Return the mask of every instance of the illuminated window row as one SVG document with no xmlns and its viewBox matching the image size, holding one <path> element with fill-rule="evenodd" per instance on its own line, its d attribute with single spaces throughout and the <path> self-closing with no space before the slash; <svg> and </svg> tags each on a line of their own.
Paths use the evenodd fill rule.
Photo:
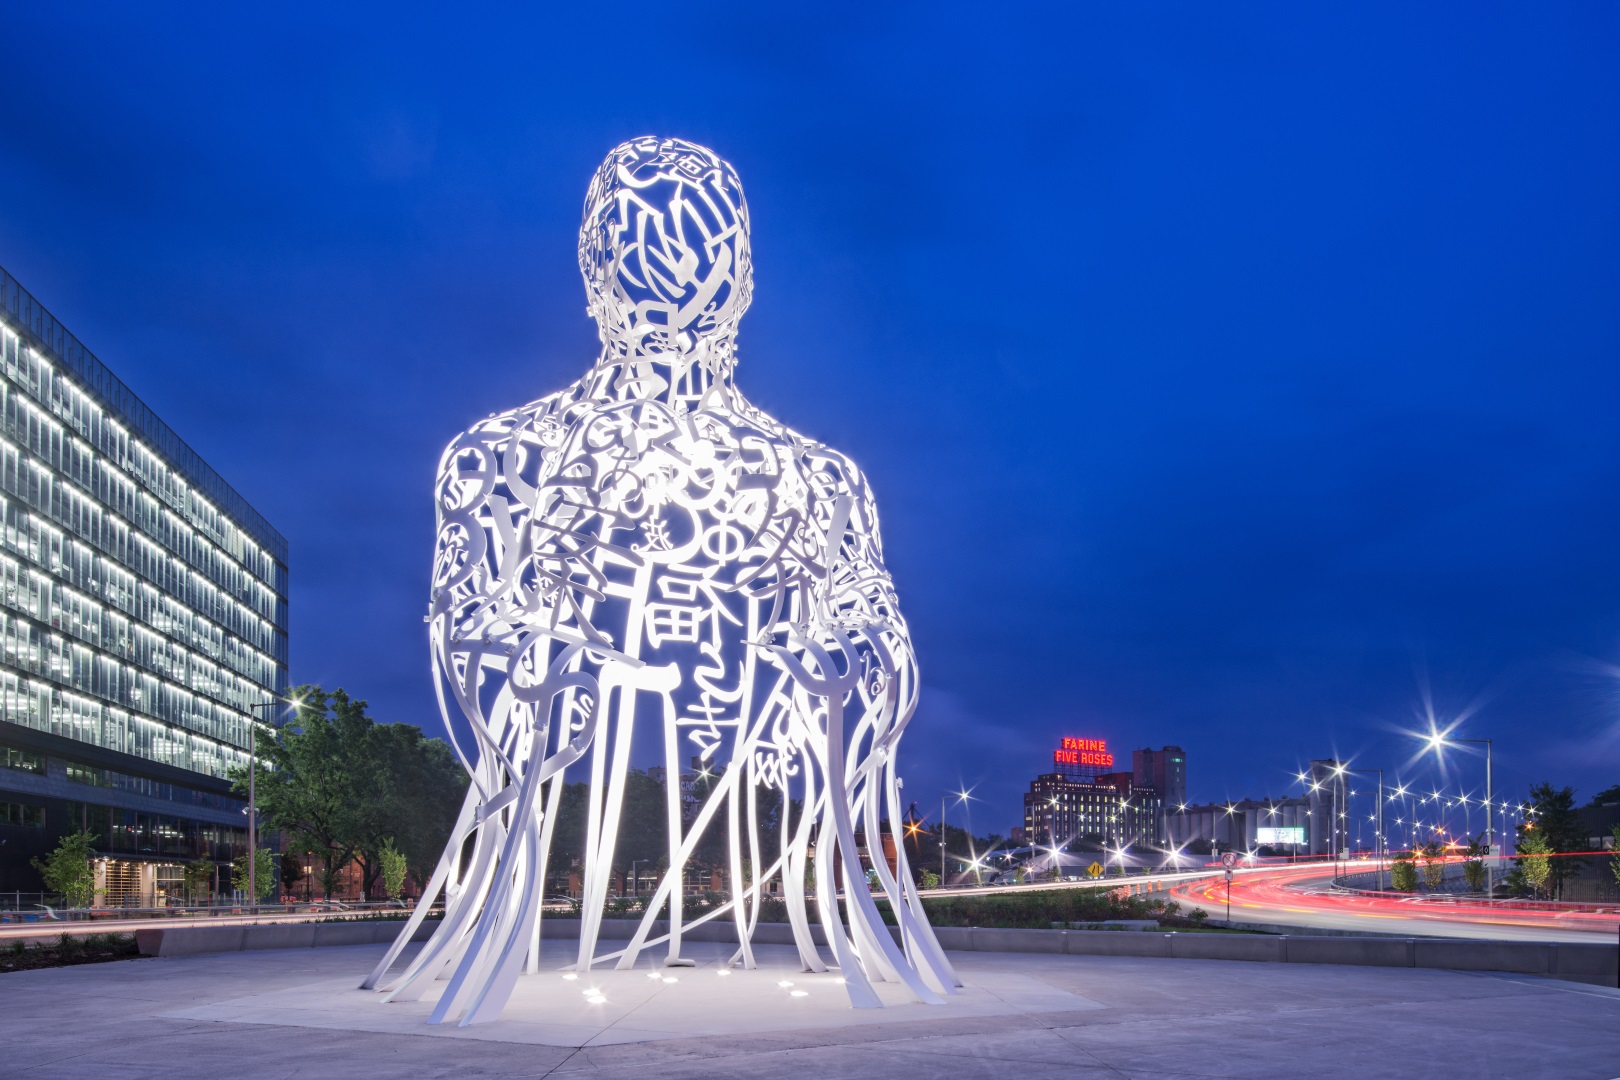
<svg viewBox="0 0 1620 1080">
<path fill-rule="evenodd" d="M 43 589 L 16 584 L 8 571 L 16 564 L 0 557 L 0 607 L 26 616 L 20 619 L 13 615 L 10 621 L 33 626 L 38 634 L 60 637 L 54 630 L 68 635 L 82 646 L 122 666 L 128 662 L 131 679 L 142 669 L 245 713 L 249 704 L 263 700 L 267 692 L 279 692 L 274 681 L 278 672 L 272 667 L 266 671 L 263 683 L 248 680 L 144 627 L 132 624 L 116 613 L 107 613 L 98 625 L 68 618 L 64 607 L 50 601 L 51 582 L 42 582 Z"/>
<path fill-rule="evenodd" d="M 67 577 L 75 586 L 130 611 L 137 602 L 137 577 L 152 583 L 152 589 L 173 597 L 178 606 L 174 618 L 190 629 L 191 615 L 214 622 L 249 645 L 285 664 L 285 636 L 253 612 L 218 592 L 187 588 L 196 579 L 149 540 L 75 493 L 50 484 L 40 470 L 27 468 L 15 473 L 10 468 L 11 448 L 0 443 L 0 489 L 16 493 L 18 500 L 5 500 L 4 523 L 6 544 L 54 573 Z M 77 530 L 88 535 L 89 543 L 69 534 L 39 513 L 26 511 L 25 504 L 50 506 L 51 517 L 74 522 Z M 210 634 L 199 626 L 192 644 L 203 645 Z M 210 599 L 224 602 L 192 604 L 187 601 Z"/>
<path fill-rule="evenodd" d="M 250 605 L 209 579 L 205 573 L 186 565 L 182 558 L 119 516 L 115 500 L 112 509 L 59 478 L 51 465 L 48 447 L 39 458 L 26 456 L 14 444 L 0 438 L 0 486 L 14 492 L 55 519 L 151 579 L 172 584 L 172 590 L 245 637 L 267 640 L 272 635 L 271 626 L 284 621 L 284 607 L 271 589 L 246 574 L 238 565 L 220 558 L 212 560 L 219 575 L 233 580 L 237 585 L 250 584 Z M 23 401 L 0 380 L 0 429 L 28 441 L 10 420 L 14 402 Z M 159 527 L 165 516 L 157 513 Z M 151 499 L 143 495 L 137 504 Z"/>
<path fill-rule="evenodd" d="M 128 471 L 138 472 L 136 459 L 157 461 L 142 449 L 132 458 L 116 446 L 127 439 L 122 427 L 110 421 L 100 426 L 115 445 L 98 455 L 90 443 L 68 431 L 56 417 L 67 412 L 54 401 L 49 407 L 30 398 L 28 374 L 51 371 L 50 364 L 24 347 L 20 370 L 16 363 L 0 363 L 8 377 L 0 382 L 8 391 L 4 414 L 6 430 L 66 475 L 94 493 L 96 497 L 169 545 L 177 553 L 266 611 L 274 611 L 274 599 L 285 590 L 285 569 L 256 547 L 248 563 L 193 531 L 203 522 L 187 503 L 170 509 L 160 497 L 169 493 L 160 487 L 157 494 L 138 489 Z M 9 343 L 3 354 L 16 358 L 15 335 L 5 335 Z M 71 388 L 71 382 L 58 377 L 44 380 L 60 388 Z M 218 515 L 212 506 L 204 501 L 208 514 Z M 228 568 L 235 581 L 222 578 Z"/>
<path fill-rule="evenodd" d="M 0 670 L 0 709 L 4 719 L 18 725 L 153 761 L 225 779 L 232 767 L 245 767 L 249 756 L 244 748 L 225 744 L 194 731 L 184 731 L 36 679 L 28 679 L 11 670 Z"/>
<path fill-rule="evenodd" d="M 113 651 L 125 652 L 132 619 L 184 647 L 188 645 L 250 681 L 276 691 L 285 667 L 275 659 L 207 621 L 150 585 L 106 561 L 77 540 L 61 546 L 35 515 L 28 515 L 26 531 L 10 526 L 15 515 L 10 504 L 0 508 L 0 547 L 14 552 L 37 568 L 31 570 L 16 560 L 0 554 L 0 586 L 13 606 L 96 644 L 104 644 Z M 105 597 L 106 607 L 86 590 L 75 589 L 66 582 L 87 584 Z M 48 558 L 56 576 L 47 577 L 43 568 Z"/>
<path fill-rule="evenodd" d="M 245 529 L 196 490 L 161 453 L 135 439 L 117 418 L 105 416 L 99 403 L 70 377 L 61 376 L 49 359 L 29 348 L 11 328 L 0 321 L 5 338 L 0 357 L 16 382 L 67 425 L 142 481 L 143 485 L 167 505 L 182 511 L 231 555 L 263 579 L 277 584 L 276 554 L 284 558 L 284 551 L 268 552 Z M 149 410 L 69 335 L 61 343 L 88 362 L 90 378 L 103 394 L 110 393 L 158 425 L 162 433 L 160 440 L 176 444 L 169 450 L 191 460 L 197 456 L 151 415 Z M 241 500 L 226 488 L 226 498 Z M 199 458 L 194 462 L 211 475 Z M 258 516 L 244 504 L 247 513 Z"/>
<path fill-rule="evenodd" d="M 249 717 L 227 705 L 153 673 L 141 671 L 82 646 L 44 632 L 26 621 L 0 615 L 0 663 L 19 673 L 40 676 L 63 688 L 92 695 L 97 702 L 117 705 L 159 721 L 230 744 L 247 745 Z"/>
</svg>

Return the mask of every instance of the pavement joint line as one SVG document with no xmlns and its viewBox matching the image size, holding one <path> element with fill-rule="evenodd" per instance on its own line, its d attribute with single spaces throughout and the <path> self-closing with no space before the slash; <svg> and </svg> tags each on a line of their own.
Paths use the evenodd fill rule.
<svg viewBox="0 0 1620 1080">
<path fill-rule="evenodd" d="M 643 1007 L 649 1004 L 656 998 L 664 994 L 668 989 L 667 985 L 660 983 L 659 987 L 638 1003 L 625 1011 L 624 1015 L 600 1028 L 583 1046 L 576 1049 L 583 1049 L 590 1046 L 598 1039 L 618 1026 L 620 1022 L 639 1012 Z M 706 966 L 689 970 L 705 970 Z M 638 970 L 634 968 L 629 970 Z"/>
<path fill-rule="evenodd" d="M 1594 997 L 1609 1000 L 1620 1001 L 1620 988 L 1605 987 L 1592 984 L 1581 984 L 1539 976 L 1508 972 L 1472 971 L 1460 971 L 1459 973 L 1535 988 Z"/>
</svg>

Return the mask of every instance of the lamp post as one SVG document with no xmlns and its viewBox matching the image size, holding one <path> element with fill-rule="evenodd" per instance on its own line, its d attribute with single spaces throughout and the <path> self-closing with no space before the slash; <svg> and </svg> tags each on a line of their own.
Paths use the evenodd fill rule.
<svg viewBox="0 0 1620 1080">
<path fill-rule="evenodd" d="M 1492 779 L 1492 761 L 1493 739 L 1452 739 L 1446 732 L 1432 732 L 1427 736 L 1428 748 L 1434 751 L 1438 756 L 1445 746 L 1468 744 L 1486 746 L 1486 805 L 1490 804 L 1493 798 Z M 1494 856 L 1494 832 L 1489 814 L 1487 814 L 1487 828 L 1486 833 L 1488 858 Z M 1494 900 L 1494 880 L 1488 861 L 1486 865 L 1487 899 Z"/>
<path fill-rule="evenodd" d="M 1049 849 L 1051 853 L 1053 869 L 1057 869 L 1057 848 L 1055 840 L 1055 822 L 1059 801 L 1057 797 L 1052 797 L 1048 804 L 1048 833 Z"/>
<path fill-rule="evenodd" d="M 1384 790 L 1383 769 L 1365 768 L 1356 769 L 1342 768 L 1341 772 L 1351 773 L 1376 774 L 1378 779 L 1377 812 L 1375 822 L 1375 854 L 1379 859 L 1379 888 L 1383 889 L 1385 875 L 1384 810 Z"/>
<path fill-rule="evenodd" d="M 1343 777 L 1346 771 L 1345 766 L 1335 760 L 1331 769 L 1328 781 L 1330 788 L 1330 852 L 1334 865 L 1334 874 L 1336 879 L 1339 871 L 1338 832 L 1340 824 L 1339 789 L 1343 782 Z M 1323 782 L 1311 780 L 1305 773 L 1298 773 L 1297 777 L 1299 781 L 1308 785 L 1311 792 L 1319 792 Z"/>
<path fill-rule="evenodd" d="M 256 712 L 261 709 L 272 709 L 285 704 L 291 704 L 295 709 L 299 703 L 289 698 L 287 701 L 277 700 L 247 705 L 250 712 L 250 759 L 249 782 L 248 831 L 249 910 L 251 914 L 256 914 L 258 899 L 256 876 L 257 858 L 256 791 L 256 734 L 258 723 Z M 268 718 L 264 722 L 270 726 L 274 726 Z"/>
<path fill-rule="evenodd" d="M 946 808 L 950 793 L 942 794 L 941 803 L 940 844 L 941 864 L 941 888 L 947 884 L 946 857 Z M 958 802 L 965 803 L 971 798 L 970 792 L 965 790 L 955 793 Z"/>
</svg>

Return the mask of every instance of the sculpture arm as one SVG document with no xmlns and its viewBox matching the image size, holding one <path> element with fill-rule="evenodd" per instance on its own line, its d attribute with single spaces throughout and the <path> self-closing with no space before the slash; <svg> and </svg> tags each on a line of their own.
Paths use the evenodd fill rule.
<svg viewBox="0 0 1620 1080">
<path fill-rule="evenodd" d="M 877 727 L 874 734 L 887 742 L 896 739 L 915 708 L 918 694 L 918 670 L 916 657 L 892 578 L 885 563 L 876 500 L 864 475 L 847 457 L 825 451 L 825 469 L 837 480 L 828 521 L 827 558 L 824 592 L 816 606 L 818 624 L 825 631 L 842 630 L 854 647 L 855 659 L 863 668 L 852 706 L 859 702 Z"/>
</svg>

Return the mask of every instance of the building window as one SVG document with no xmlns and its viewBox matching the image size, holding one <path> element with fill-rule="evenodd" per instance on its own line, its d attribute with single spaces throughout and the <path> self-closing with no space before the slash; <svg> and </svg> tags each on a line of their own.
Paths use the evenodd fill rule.
<svg viewBox="0 0 1620 1080">
<path fill-rule="evenodd" d="M 108 786 L 104 771 L 75 763 L 67 763 L 66 768 L 66 778 L 72 782 L 93 786 Z"/>
<path fill-rule="evenodd" d="M 44 807 L 4 802 L 0 802 L 0 825 L 6 825 L 31 828 L 43 828 L 45 824 Z"/>
<path fill-rule="evenodd" d="M 29 772 L 41 775 L 45 774 L 44 758 L 40 755 L 9 747 L 0 747 L 0 767 Z"/>
</svg>

